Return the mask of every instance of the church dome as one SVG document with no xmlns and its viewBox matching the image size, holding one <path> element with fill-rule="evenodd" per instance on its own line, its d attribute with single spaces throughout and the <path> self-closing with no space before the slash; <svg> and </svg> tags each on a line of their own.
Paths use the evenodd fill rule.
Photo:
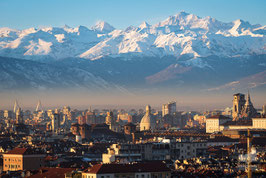
<svg viewBox="0 0 266 178">
<path fill-rule="evenodd" d="M 155 127 L 155 121 L 156 120 L 152 119 L 152 116 L 150 112 L 151 111 L 151 107 L 149 106 L 150 105 L 146 106 L 146 112 L 142 119 L 140 123 L 140 131 L 149 130 L 153 130 Z"/>
</svg>

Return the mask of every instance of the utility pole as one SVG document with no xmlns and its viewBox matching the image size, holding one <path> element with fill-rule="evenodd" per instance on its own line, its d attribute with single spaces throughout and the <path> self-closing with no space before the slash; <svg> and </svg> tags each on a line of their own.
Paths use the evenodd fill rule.
<svg viewBox="0 0 266 178">
<path fill-rule="evenodd" d="M 248 178 L 252 178 L 251 164 L 251 160 L 250 149 L 251 148 L 250 141 L 251 140 L 250 129 L 248 129 L 247 132 L 247 156 L 248 170 Z"/>
</svg>

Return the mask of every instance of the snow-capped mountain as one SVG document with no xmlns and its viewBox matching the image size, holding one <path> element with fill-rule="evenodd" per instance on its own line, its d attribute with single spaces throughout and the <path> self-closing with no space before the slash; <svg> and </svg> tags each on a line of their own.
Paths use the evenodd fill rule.
<svg viewBox="0 0 266 178">
<path fill-rule="evenodd" d="M 108 56 L 116 57 L 121 55 L 130 54 L 130 56 L 153 57 L 160 57 L 169 55 L 179 57 L 183 55 L 187 55 L 191 58 L 204 57 L 212 55 L 232 57 L 238 55 L 243 56 L 257 54 L 265 54 L 266 42 L 265 36 L 266 26 L 256 25 L 252 25 L 248 22 L 242 20 L 238 20 L 228 23 L 222 22 L 210 17 L 199 17 L 195 15 L 184 12 L 178 14 L 170 17 L 165 20 L 153 25 L 144 22 L 138 27 L 131 26 L 124 30 L 117 30 L 109 24 L 105 22 L 99 22 L 94 26 L 89 29 L 83 26 L 72 28 L 67 26 L 42 28 L 37 29 L 33 28 L 22 30 L 17 30 L 4 27 L 0 29 L 0 56 L 22 58 L 37 60 L 40 59 L 60 59 L 72 57 L 78 57 L 93 60 Z"/>
<path fill-rule="evenodd" d="M 125 92 L 129 89 L 144 88 L 145 90 L 158 87 L 183 88 L 188 89 L 203 90 L 220 87 L 236 81 L 243 83 L 257 74 L 262 72 L 258 86 L 264 90 L 266 82 L 264 76 L 266 69 L 265 61 L 266 57 L 266 26 L 254 25 L 242 20 L 237 20 L 227 23 L 222 22 L 210 17 L 201 17 L 181 11 L 179 14 L 172 16 L 154 25 L 144 22 L 137 26 L 130 26 L 124 30 L 116 29 L 106 22 L 99 22 L 91 28 L 80 26 L 73 28 L 66 25 L 62 27 L 31 28 L 22 30 L 11 29 L 6 27 L 0 29 L 0 90 L 10 90 L 24 88 L 44 89 L 57 87 L 66 88 L 72 87 L 102 90 L 114 89 Z"/>
<path fill-rule="evenodd" d="M 102 21 L 100 21 L 96 23 L 96 25 L 91 28 L 91 29 L 96 31 L 100 33 L 109 33 L 113 31 L 114 29 L 115 31 L 115 28 L 106 22 Z"/>
</svg>

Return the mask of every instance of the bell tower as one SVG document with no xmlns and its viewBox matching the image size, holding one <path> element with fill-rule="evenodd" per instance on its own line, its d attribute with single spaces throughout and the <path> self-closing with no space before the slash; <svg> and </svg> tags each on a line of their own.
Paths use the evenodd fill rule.
<svg viewBox="0 0 266 178">
<path fill-rule="evenodd" d="M 240 93 L 236 93 L 238 94 L 234 94 L 233 97 L 234 97 L 233 100 L 233 109 L 232 114 L 233 120 L 238 120 L 242 110 L 245 105 L 245 95 Z"/>
</svg>

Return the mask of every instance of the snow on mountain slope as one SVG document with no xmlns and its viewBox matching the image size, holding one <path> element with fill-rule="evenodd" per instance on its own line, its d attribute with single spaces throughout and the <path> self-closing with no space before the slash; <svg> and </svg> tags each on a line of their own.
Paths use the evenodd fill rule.
<svg viewBox="0 0 266 178">
<path fill-rule="evenodd" d="M 76 28 L 64 27 L 63 28 L 51 27 L 36 29 L 28 29 L 20 31 L 11 31 L 7 34 L 1 27 L 0 34 L 4 34 L 9 36 L 7 38 L 1 37 L 0 40 L 0 56 L 12 57 L 21 58 L 32 59 L 36 59 L 49 56 L 48 57 L 56 59 L 64 58 L 69 57 L 75 57 L 89 48 L 93 46 L 99 42 L 102 38 L 97 36 L 97 33 L 83 26 L 80 26 Z"/>
<path fill-rule="evenodd" d="M 100 33 L 109 33 L 113 31 L 114 29 L 115 31 L 115 28 L 106 22 L 102 21 L 100 21 L 96 23 L 96 25 L 91 28 L 91 29 L 96 31 Z"/>
<path fill-rule="evenodd" d="M 113 36 L 109 33 L 110 37 L 105 39 L 95 46 L 84 53 L 80 55 L 80 57 L 90 59 L 97 59 L 103 56 L 110 55 L 116 56 L 120 54 L 131 53 L 135 55 L 150 56 L 158 56 L 173 55 L 178 57 L 185 54 L 191 56 L 192 58 L 203 57 L 211 55 L 233 56 L 238 55 L 248 55 L 253 53 L 260 54 L 265 54 L 265 36 L 262 34 L 252 32 L 261 27 L 260 25 L 251 25 L 247 22 L 241 20 L 237 20 L 231 23 L 224 23 L 210 17 L 201 18 L 192 14 L 182 12 L 174 16 L 171 16 L 167 19 L 152 26 L 145 22 L 144 22 L 138 27 L 130 27 L 125 30 L 120 32 L 119 36 Z"/>
<path fill-rule="evenodd" d="M 178 57 L 183 55 L 187 55 L 193 58 L 203 57 L 212 55 L 229 56 L 257 54 L 265 54 L 265 46 L 266 42 L 265 35 L 265 26 L 251 24 L 242 20 L 238 20 L 228 23 L 222 22 L 210 17 L 206 17 L 202 18 L 195 15 L 184 12 L 178 14 L 170 17 L 165 20 L 154 25 L 150 25 L 145 21 L 138 27 L 131 26 L 124 30 L 115 30 L 112 26 L 105 22 L 99 22 L 90 29 L 83 26 L 73 28 L 66 26 L 61 28 L 55 27 L 42 28 L 38 29 L 32 28 L 20 31 L 7 28 L 0 28 L 0 56 L 15 57 L 20 58 L 33 59 L 46 58 L 59 59 L 71 57 L 79 57 L 92 60 L 98 59 L 104 56 L 115 56 L 127 54 L 145 57 L 145 56 L 160 57 L 170 55 Z"/>
</svg>

